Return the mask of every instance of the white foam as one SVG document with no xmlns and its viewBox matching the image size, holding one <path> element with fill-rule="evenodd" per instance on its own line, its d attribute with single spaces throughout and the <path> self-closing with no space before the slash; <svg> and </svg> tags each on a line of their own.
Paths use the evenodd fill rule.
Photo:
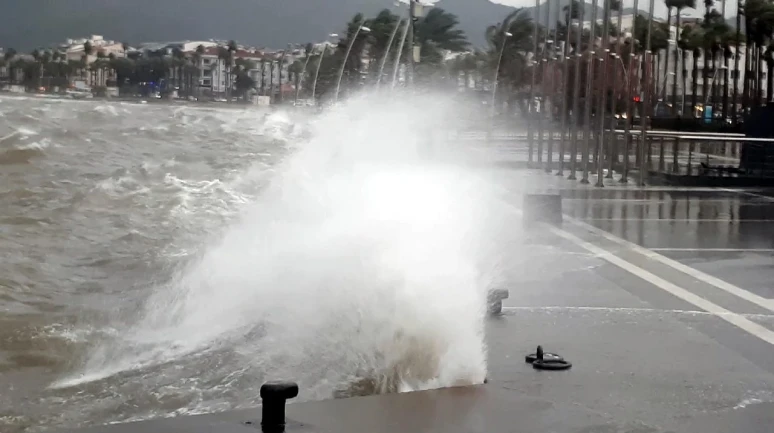
<svg viewBox="0 0 774 433">
<path fill-rule="evenodd" d="M 312 124 L 312 140 L 295 144 L 290 156 L 274 171 L 267 186 L 223 236 L 212 240 L 172 283 L 157 288 L 134 325 L 122 337 L 96 349 L 82 370 L 53 385 L 59 387 L 75 385 L 208 351 L 229 350 L 262 371 L 266 378 L 292 378 L 300 383 L 307 396 L 324 396 L 343 381 L 353 377 L 393 375 L 403 391 L 482 382 L 486 374 L 486 350 L 483 335 L 485 293 L 499 277 L 497 241 L 501 238 L 511 208 L 497 200 L 498 188 L 481 173 L 464 167 L 464 155 L 452 155 L 439 146 L 431 156 L 424 127 L 442 127 L 452 103 L 443 97 L 434 95 L 405 102 L 389 101 L 378 105 L 366 98 L 354 100 L 327 113 Z M 165 181 L 204 194 L 212 193 L 215 182 L 185 182 L 169 177 Z M 265 124 L 287 125 L 286 113 L 271 114 Z M 254 169 L 266 173 L 263 164 Z"/>
</svg>

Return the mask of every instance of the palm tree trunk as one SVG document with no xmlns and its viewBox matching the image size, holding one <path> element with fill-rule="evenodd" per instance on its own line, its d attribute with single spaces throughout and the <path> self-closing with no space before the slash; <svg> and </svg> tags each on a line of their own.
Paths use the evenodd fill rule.
<svg viewBox="0 0 774 433">
<path fill-rule="evenodd" d="M 744 112 L 749 105 L 749 97 L 751 93 L 750 85 L 751 73 L 751 53 L 752 55 L 751 43 L 749 43 L 749 37 L 747 38 L 748 42 L 745 48 L 745 59 L 743 83 L 742 106 Z"/>
<path fill-rule="evenodd" d="M 755 96 L 754 101 L 755 107 L 760 106 L 762 89 L 761 82 L 761 66 L 760 51 L 760 47 L 756 44 L 754 48 L 754 52 L 755 82 Z"/>
<path fill-rule="evenodd" d="M 738 113 L 737 107 L 738 93 L 738 84 L 740 76 L 739 69 L 740 39 L 741 41 L 741 9 L 740 4 L 742 3 L 738 1 L 736 21 L 736 47 L 734 51 L 734 74 L 732 74 L 734 82 L 733 85 L 733 92 L 732 111 L 734 123 L 736 126 Z"/>
<path fill-rule="evenodd" d="M 681 8 L 676 8 L 676 31 L 675 52 L 674 50 L 675 60 L 673 70 L 672 100 L 672 106 L 673 116 L 677 113 L 682 113 L 684 107 L 681 107 L 680 110 L 677 110 L 678 104 L 677 100 L 677 96 L 678 68 L 678 55 L 681 53 L 677 45 L 677 41 L 680 37 L 680 26 L 681 22 L 680 17 Z M 683 92 L 685 92 L 684 85 L 684 79 L 683 82 Z M 684 70 L 684 61 L 682 65 Z"/>
<path fill-rule="evenodd" d="M 671 43 L 668 42 L 667 47 L 665 53 L 663 80 L 664 80 L 663 86 L 665 94 L 668 86 L 669 63 L 671 47 Z M 667 20 L 666 27 L 668 30 L 671 29 L 672 17 L 672 12 L 673 8 L 668 7 L 667 14 Z M 667 99 L 667 95 L 663 94 L 664 101 L 668 100 Z M 676 74 L 674 80 L 676 83 Z M 674 113 L 674 105 L 673 107 L 673 115 Z M 679 16 L 677 19 L 679 20 Z M 676 50 L 676 44 L 675 47 Z"/>
<path fill-rule="evenodd" d="M 679 103 L 681 108 L 677 115 L 682 118 L 685 107 L 685 97 L 687 80 L 686 79 L 686 72 L 687 72 L 685 56 L 687 50 L 682 50 L 681 55 L 681 68 L 682 90 L 682 97 Z"/>
<path fill-rule="evenodd" d="M 706 48 L 702 48 L 702 54 L 704 66 L 703 65 L 702 94 L 702 102 L 707 101 L 707 97 L 709 94 L 709 81 L 711 77 L 709 73 L 710 57 L 708 50 Z"/>
<path fill-rule="evenodd" d="M 767 63 L 767 82 L 766 101 L 767 103 L 772 100 L 772 93 L 774 93 L 774 78 L 772 75 L 772 69 L 774 69 L 774 60 L 767 60 L 766 65 Z"/>
<path fill-rule="evenodd" d="M 723 118 L 726 119 L 729 113 L 729 82 L 728 84 L 729 76 L 729 57 L 730 49 L 724 46 L 724 51 L 723 60 L 724 64 L 723 77 L 722 103 L 723 107 L 722 112 Z"/>
<path fill-rule="evenodd" d="M 701 49 L 694 49 L 693 52 L 692 86 L 692 106 L 691 110 L 692 115 L 698 102 L 697 100 L 698 86 L 699 65 L 698 63 L 701 53 Z"/>
</svg>

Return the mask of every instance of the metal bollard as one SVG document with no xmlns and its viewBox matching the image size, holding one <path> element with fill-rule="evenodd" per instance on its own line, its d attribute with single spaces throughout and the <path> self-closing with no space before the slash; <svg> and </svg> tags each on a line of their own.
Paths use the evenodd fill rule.
<svg viewBox="0 0 774 433">
<path fill-rule="evenodd" d="M 264 433 L 279 433 L 284 432 L 286 423 L 285 412 L 286 400 L 294 398 L 298 395 L 299 388 L 297 384 L 293 382 L 274 381 L 265 383 L 260 390 L 260 396 L 262 400 L 262 415 L 261 428 Z"/>
</svg>

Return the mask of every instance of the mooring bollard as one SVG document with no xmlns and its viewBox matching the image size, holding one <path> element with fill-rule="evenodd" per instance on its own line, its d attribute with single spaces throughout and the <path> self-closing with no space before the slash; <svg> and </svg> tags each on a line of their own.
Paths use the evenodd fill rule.
<svg viewBox="0 0 774 433">
<path fill-rule="evenodd" d="M 262 400 L 262 416 L 261 427 L 263 432 L 268 433 L 280 433 L 285 431 L 285 423 L 286 425 L 285 412 L 286 400 L 294 398 L 298 395 L 299 388 L 297 384 L 293 382 L 274 381 L 265 383 L 260 390 L 260 396 Z"/>
</svg>

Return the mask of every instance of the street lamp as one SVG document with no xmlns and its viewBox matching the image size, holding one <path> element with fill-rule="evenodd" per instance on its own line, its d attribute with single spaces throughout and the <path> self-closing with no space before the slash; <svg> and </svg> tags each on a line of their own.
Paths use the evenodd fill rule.
<svg viewBox="0 0 774 433">
<path fill-rule="evenodd" d="M 496 99 L 496 94 L 499 76 L 499 71 L 504 52 L 505 46 L 506 46 L 507 38 L 512 37 L 512 33 L 505 31 L 503 34 L 502 44 L 501 49 L 499 55 L 494 77 L 492 95 L 492 105 L 491 110 L 493 120 L 496 113 L 495 111 Z"/>
<path fill-rule="evenodd" d="M 327 44 L 328 44 L 330 38 L 338 37 L 338 34 L 332 33 L 328 35 L 328 36 L 324 42 L 322 51 L 316 68 L 312 89 L 312 101 L 316 101 L 316 89 L 320 70 L 323 59 L 326 52 L 328 48 Z"/>
<path fill-rule="evenodd" d="M 382 58 L 380 62 L 377 80 L 377 89 L 379 88 L 383 77 L 383 73 L 385 65 L 393 43 L 398 31 L 400 27 L 403 22 L 403 18 L 399 17 L 391 34 L 386 48 Z M 401 3 L 399 1 L 395 1 L 393 4 L 394 7 L 401 7 Z M 400 56 L 400 54 L 397 55 Z"/>
<path fill-rule="evenodd" d="M 347 49 L 346 53 L 340 69 L 337 82 L 336 91 L 334 97 L 334 101 L 338 101 L 338 97 L 340 90 L 340 86 L 343 75 L 349 55 L 358 36 L 360 32 L 369 33 L 371 28 L 365 27 L 362 22 L 358 27 L 351 39 Z"/>
<path fill-rule="evenodd" d="M 378 89 L 382 80 L 383 71 L 394 40 L 399 29 L 404 19 L 399 18 L 396 23 L 394 28 L 391 34 L 387 45 L 384 53 L 380 62 L 377 81 L 377 89 Z"/>
</svg>

